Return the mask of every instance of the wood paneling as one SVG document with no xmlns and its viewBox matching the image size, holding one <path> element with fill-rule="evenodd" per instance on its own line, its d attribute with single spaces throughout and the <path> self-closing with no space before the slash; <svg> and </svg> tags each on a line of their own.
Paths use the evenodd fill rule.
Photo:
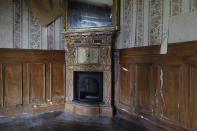
<svg viewBox="0 0 197 131">
<path fill-rule="evenodd" d="M 5 115 L 14 114 L 22 112 L 30 112 L 32 113 L 42 111 L 55 109 L 59 108 L 64 107 L 65 95 L 65 51 L 36 50 L 0 49 L 0 50 L 0 114 Z"/>
<path fill-rule="evenodd" d="M 120 68 L 120 86 L 119 101 L 116 105 L 120 114 L 128 118 L 127 114 L 128 115 L 133 117 L 129 118 L 140 121 L 146 125 L 148 123 L 154 125 L 149 127 L 155 131 L 160 130 L 164 130 L 183 131 L 187 130 L 196 131 L 197 129 L 197 86 L 197 42 L 189 42 L 185 43 L 180 43 L 169 45 L 168 54 L 164 55 L 159 55 L 159 46 L 154 46 L 138 48 L 124 49 L 120 50 L 119 62 L 120 66 L 115 66 Z M 121 67 L 125 67 L 131 69 L 126 73 L 122 71 Z M 135 90 L 131 91 L 132 87 L 131 85 L 135 86 Z M 159 128 L 151 128 L 156 125 Z M 128 104 L 126 105 L 122 102 L 124 101 Z M 135 68 L 131 68 L 133 64 Z M 134 110 L 129 110 L 132 108 Z M 143 122 L 146 121 L 146 124 Z M 133 118 L 137 117 L 137 119 Z M 134 94 L 130 93 L 133 92 Z M 127 112 L 126 114 L 125 109 Z"/>
<path fill-rule="evenodd" d="M 177 123 L 179 123 L 180 119 L 179 112 L 180 114 L 180 98 L 181 92 L 180 88 L 182 87 L 181 82 L 181 66 L 179 65 L 165 65 L 161 70 L 161 78 L 160 93 L 161 101 L 163 101 L 163 103 L 160 111 L 161 117 L 163 117 L 168 120 Z"/>
<path fill-rule="evenodd" d="M 44 103 L 45 101 L 45 95 L 46 97 L 45 88 L 46 88 L 45 85 L 46 85 L 45 80 L 46 79 L 45 72 L 45 65 L 43 64 L 29 64 L 28 67 L 28 72 L 29 82 L 28 80 L 29 88 L 28 86 L 30 93 L 29 91 L 30 99 L 30 103 L 37 104 Z"/>
<path fill-rule="evenodd" d="M 65 89 L 65 65 L 63 64 L 53 64 L 52 71 L 52 79 L 51 77 L 52 81 L 51 80 L 52 84 L 52 100 L 57 102 L 61 102 L 64 103 Z"/>
<path fill-rule="evenodd" d="M 3 82 L 3 66 L 4 65 L 0 64 L 0 108 L 4 107 L 3 106 L 3 85 L 4 87 Z"/>
<path fill-rule="evenodd" d="M 136 95 L 139 97 L 136 97 L 136 107 L 138 111 L 139 109 L 139 111 L 147 114 L 151 114 L 151 92 L 152 94 L 151 89 L 151 85 L 150 85 L 152 81 L 151 80 L 151 65 L 149 64 L 137 64 L 136 79 Z"/>
<path fill-rule="evenodd" d="M 51 63 L 49 62 L 56 63 L 61 63 L 65 61 L 65 51 L 47 50 L 43 50 L 25 49 L 6 49 L 0 48 L 0 62 L 3 63 Z"/>
<path fill-rule="evenodd" d="M 190 119 L 192 129 L 197 130 L 197 64 L 191 64 L 190 67 L 191 67 L 190 70 L 190 85 L 191 93 L 190 91 L 191 96 L 190 103 L 191 111 L 190 109 L 191 113 L 190 111 L 191 115 L 191 121 Z"/>
<path fill-rule="evenodd" d="M 4 64 L 3 71 L 4 82 L 3 89 L 3 95 L 4 101 L 3 105 L 7 107 L 12 106 L 17 106 L 22 105 L 22 73 L 22 65 L 18 64 Z"/>
<path fill-rule="evenodd" d="M 121 65 L 120 74 L 122 76 L 120 82 L 121 86 L 120 91 L 120 102 L 126 105 L 129 105 L 130 103 L 130 85 L 131 83 L 129 79 L 130 79 L 130 66 L 128 65 Z"/>
<path fill-rule="evenodd" d="M 28 65 L 29 64 L 23 64 L 23 71 L 22 69 L 23 77 L 23 105 L 28 105 L 29 103 L 29 83 L 27 82 L 31 82 L 29 80 L 29 75 L 28 68 L 29 70 Z"/>
</svg>

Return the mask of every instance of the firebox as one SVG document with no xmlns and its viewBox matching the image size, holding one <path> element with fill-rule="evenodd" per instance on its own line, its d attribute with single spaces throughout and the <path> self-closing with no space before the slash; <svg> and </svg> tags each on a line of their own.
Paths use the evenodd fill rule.
<svg viewBox="0 0 197 131">
<path fill-rule="evenodd" d="M 81 102 L 81 103 L 85 103 L 94 104 L 99 103 L 103 101 L 103 73 L 101 72 L 81 72 L 75 71 L 74 74 L 74 101 Z"/>
</svg>

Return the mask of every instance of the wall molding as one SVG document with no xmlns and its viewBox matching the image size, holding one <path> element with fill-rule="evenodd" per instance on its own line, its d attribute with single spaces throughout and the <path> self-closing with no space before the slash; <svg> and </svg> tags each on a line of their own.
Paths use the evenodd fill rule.
<svg viewBox="0 0 197 131">
<path fill-rule="evenodd" d="M 0 95 L 0 115 L 11 115 L 20 113 L 25 112 L 29 113 L 33 113 L 61 108 L 63 108 L 65 103 L 65 79 L 66 75 L 65 70 L 65 51 L 49 50 L 44 50 L 22 49 L 4 49 L 0 48 L 0 88 L 1 86 Z"/>
<path fill-rule="evenodd" d="M 197 123 L 196 114 L 195 110 L 197 106 L 197 97 L 193 94 L 197 93 L 196 87 L 197 64 L 197 41 L 191 42 L 175 43 L 168 46 L 168 54 L 159 54 L 160 46 L 158 45 L 146 47 L 139 47 L 119 50 L 119 64 L 115 66 L 116 68 L 115 70 L 119 72 L 115 75 L 115 79 L 119 80 L 119 84 L 115 84 L 116 94 L 118 94 L 119 99 L 116 99 L 116 107 L 123 113 L 119 113 L 125 117 L 129 117 L 127 113 L 134 116 L 130 117 L 136 121 L 135 117 L 141 118 L 144 120 L 137 120 L 149 127 L 150 122 L 159 125 L 167 131 L 189 131 L 189 130 L 193 131 L 197 130 Z M 157 131 L 158 129 L 152 129 Z"/>
</svg>

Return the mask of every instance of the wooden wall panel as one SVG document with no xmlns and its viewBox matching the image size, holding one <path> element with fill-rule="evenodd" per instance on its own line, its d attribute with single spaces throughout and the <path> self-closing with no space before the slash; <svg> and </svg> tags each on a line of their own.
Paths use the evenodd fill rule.
<svg viewBox="0 0 197 131">
<path fill-rule="evenodd" d="M 28 81 L 29 83 L 28 69 L 28 64 L 23 64 L 23 71 L 22 69 L 23 77 L 23 105 L 28 105 L 29 103 L 29 91 L 28 86 L 29 88 L 29 84 Z"/>
<path fill-rule="evenodd" d="M 46 92 L 45 91 L 45 78 L 46 80 L 45 73 L 45 64 L 29 64 L 29 73 L 28 71 L 29 75 L 29 87 L 30 93 L 29 91 L 30 99 L 30 103 L 37 104 L 44 103 L 45 101 Z"/>
<path fill-rule="evenodd" d="M 52 76 L 52 63 L 48 63 L 50 64 L 46 64 L 46 100 L 48 104 L 51 100 L 52 102 L 51 90 L 52 84 L 52 80 L 51 82 L 52 78 L 51 80 Z"/>
<path fill-rule="evenodd" d="M 3 63 L 64 63 L 65 59 L 65 51 L 52 50 L 48 50 L 28 49 L 8 49 L 0 48 L 0 62 Z"/>
<path fill-rule="evenodd" d="M 130 99 L 130 107 L 131 111 L 134 111 L 135 110 L 136 98 L 135 100 L 136 92 L 136 79 L 138 78 L 132 76 L 136 76 L 136 74 L 137 64 L 130 64 L 130 70 L 131 74 L 130 72 L 130 77 L 129 81 L 131 85 L 130 86 L 130 94 L 131 92 Z"/>
<path fill-rule="evenodd" d="M 190 79 L 190 76 L 189 78 L 190 74 L 189 71 L 190 67 L 188 66 L 191 66 L 187 63 L 186 63 L 181 66 L 182 74 L 181 83 L 182 85 L 180 95 L 181 93 L 180 100 L 180 122 L 181 120 L 180 126 L 181 124 L 183 128 L 190 128 L 189 123 L 190 123 L 189 112 L 189 107 L 190 91 L 190 87 L 189 89 L 190 85 L 189 83 Z"/>
<path fill-rule="evenodd" d="M 180 94 L 181 89 L 180 88 L 182 87 L 181 82 L 182 75 L 181 71 L 182 71 L 181 65 L 164 65 L 161 71 L 161 82 L 162 82 L 160 86 L 160 94 L 161 98 L 160 100 L 162 103 L 161 107 L 162 106 L 160 114 L 166 119 L 175 123 L 179 124 L 180 120 L 180 104 L 181 106 L 180 100 L 181 94 Z"/>
<path fill-rule="evenodd" d="M 131 96 L 130 87 L 131 82 L 130 79 L 131 79 L 130 76 L 130 65 L 121 65 L 120 74 L 121 78 L 120 76 L 121 80 L 120 81 L 121 86 L 120 91 L 120 102 L 126 105 L 129 105 L 130 103 L 130 94 Z"/>
<path fill-rule="evenodd" d="M 3 106 L 3 73 L 2 75 L 3 71 L 3 66 L 4 65 L 0 64 L 0 110 Z"/>
<path fill-rule="evenodd" d="M 151 78 L 151 64 L 137 64 L 136 81 L 137 85 L 136 86 L 136 97 L 137 101 L 136 105 L 137 109 L 138 110 L 144 113 L 149 114 L 151 113 L 151 108 L 152 110 L 151 105 L 152 107 L 151 100 L 151 81 L 152 83 Z"/>
<path fill-rule="evenodd" d="M 22 65 L 20 64 L 4 64 L 3 76 L 4 78 L 4 84 L 3 88 L 4 92 L 4 106 L 8 107 L 11 106 L 17 106 L 22 105 Z"/>
<path fill-rule="evenodd" d="M 194 131 L 197 130 L 197 64 L 191 64 L 190 69 L 190 85 L 191 91 L 190 93 L 191 97 L 190 102 L 190 116 L 191 120 L 190 118 L 191 125 L 190 125 L 191 127 Z"/>
<path fill-rule="evenodd" d="M 59 102 L 60 102 L 64 103 L 65 95 L 65 64 L 53 64 L 52 67 L 52 101 Z"/>
<path fill-rule="evenodd" d="M 11 49 L 0 49 L 0 115 L 9 115 L 16 114 L 22 112 L 27 112 L 34 113 L 43 111 L 56 109 L 64 107 L 65 95 L 65 69 L 65 51 L 36 50 Z"/>
<path fill-rule="evenodd" d="M 196 131 L 197 129 L 197 72 L 197 51 L 196 53 L 197 46 L 197 42 L 189 42 L 185 43 L 181 43 L 169 45 L 168 50 L 168 54 L 164 55 L 159 55 L 159 46 L 154 46 L 137 48 L 123 49 L 120 50 L 119 62 L 120 66 L 120 74 L 119 83 L 121 83 L 119 88 L 122 90 L 119 95 L 119 102 L 116 104 L 119 112 L 124 116 L 128 118 L 128 115 L 134 120 L 140 121 L 147 126 L 153 125 L 149 127 L 157 126 L 159 128 L 150 128 L 154 131 L 162 130 L 167 131 Z M 121 66 L 129 67 L 130 69 L 128 74 L 122 71 Z M 135 91 L 131 91 L 133 86 L 135 87 Z M 128 104 L 123 106 L 123 101 L 124 101 Z M 136 69 L 131 67 L 136 64 Z M 134 82 L 134 85 L 130 84 Z M 129 110 L 132 108 L 133 110 Z M 130 81 L 131 83 L 127 82 Z"/>
</svg>

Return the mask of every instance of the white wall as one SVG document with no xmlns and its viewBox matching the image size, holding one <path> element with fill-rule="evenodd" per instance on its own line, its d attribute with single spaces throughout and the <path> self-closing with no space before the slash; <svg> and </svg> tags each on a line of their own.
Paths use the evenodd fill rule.
<svg viewBox="0 0 197 131">
<path fill-rule="evenodd" d="M 64 40 L 62 35 L 61 32 L 63 29 L 63 19 L 61 18 L 58 19 L 47 27 L 43 27 L 40 25 L 35 17 L 27 7 L 25 4 L 23 0 L 0 0 L 0 48 L 14 48 L 35 49 L 46 49 L 59 50 L 63 50 L 64 48 Z M 60 4 L 61 4 L 61 0 L 60 0 Z"/>
</svg>

